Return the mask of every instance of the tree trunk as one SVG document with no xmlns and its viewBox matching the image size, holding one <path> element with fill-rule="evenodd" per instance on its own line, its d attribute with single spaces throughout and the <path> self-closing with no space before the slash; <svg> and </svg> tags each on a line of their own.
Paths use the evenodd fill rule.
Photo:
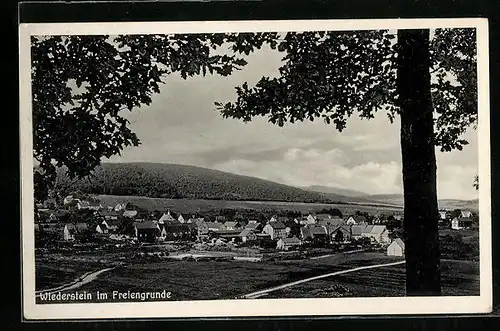
<svg viewBox="0 0 500 331">
<path fill-rule="evenodd" d="M 440 272 L 440 261 L 438 227 L 438 213 L 436 179 L 436 160 L 434 142 L 433 110 L 430 86 L 429 30 L 398 30 L 398 51 L 397 84 L 400 98 L 401 120 L 401 140 L 403 175 L 404 201 L 404 218 L 406 273 L 406 288 L 407 296 L 434 296 L 441 295 Z"/>
</svg>

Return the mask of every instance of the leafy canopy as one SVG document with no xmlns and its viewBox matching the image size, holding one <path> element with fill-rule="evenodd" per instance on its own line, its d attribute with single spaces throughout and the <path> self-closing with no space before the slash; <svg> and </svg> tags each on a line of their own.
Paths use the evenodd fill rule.
<svg viewBox="0 0 500 331">
<path fill-rule="evenodd" d="M 271 47 L 285 53 L 282 65 L 279 69 L 279 77 L 263 77 L 253 88 L 245 84 L 236 88 L 237 98 L 235 102 L 226 104 L 216 103 L 223 116 L 249 121 L 256 116 L 267 117 L 271 123 L 282 126 L 286 123 L 321 118 L 328 124 L 333 123 L 340 132 L 345 128 L 348 117 L 357 112 L 361 118 L 373 118 L 375 112 L 382 110 L 386 112 L 391 122 L 399 112 L 396 74 L 398 47 L 394 34 L 387 30 L 375 31 L 349 31 L 288 33 L 281 39 L 275 41 Z M 461 138 L 469 126 L 477 124 L 477 97 L 476 44 L 475 29 L 436 29 L 430 47 L 432 64 L 430 69 L 433 76 L 431 91 L 435 114 L 435 143 L 442 151 L 461 150 L 468 142 Z"/>
<path fill-rule="evenodd" d="M 33 37 L 31 41 L 32 61 L 32 90 L 34 154 L 39 170 L 35 174 L 35 190 L 39 198 L 46 196 L 48 187 L 54 184 L 56 176 L 56 167 L 65 167 L 70 177 L 86 178 L 100 162 L 101 158 L 118 154 L 127 146 L 137 146 L 141 143 L 136 135 L 128 126 L 129 122 L 123 115 L 124 110 L 130 111 L 151 103 L 153 94 L 160 92 L 159 86 L 167 75 L 177 72 L 183 79 L 196 75 L 217 74 L 226 76 L 246 65 L 246 61 L 240 56 L 228 54 L 218 54 L 214 51 L 224 45 L 228 45 L 232 53 L 247 54 L 256 47 L 260 47 L 265 42 L 264 35 L 242 34 L 199 34 L 195 35 L 144 35 L 100 36 L 63 36 Z"/>
</svg>

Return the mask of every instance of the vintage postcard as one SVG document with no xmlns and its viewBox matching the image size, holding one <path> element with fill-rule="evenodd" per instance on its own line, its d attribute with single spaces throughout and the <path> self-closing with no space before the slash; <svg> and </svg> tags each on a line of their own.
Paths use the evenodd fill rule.
<svg viewBox="0 0 500 331">
<path fill-rule="evenodd" d="M 20 24 L 20 108 L 22 197 L 23 311 L 27 320 L 75 319 L 236 317 L 486 313 L 492 308 L 488 52 L 488 22 L 484 19 L 329 20 Z"/>
</svg>

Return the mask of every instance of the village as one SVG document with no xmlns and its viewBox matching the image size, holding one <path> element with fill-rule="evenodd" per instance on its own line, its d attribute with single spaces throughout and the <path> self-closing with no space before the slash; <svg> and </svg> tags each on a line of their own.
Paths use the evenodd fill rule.
<svg viewBox="0 0 500 331">
<path fill-rule="evenodd" d="M 252 215 L 255 219 L 246 219 L 240 215 L 235 215 L 231 218 L 224 215 L 188 215 L 171 210 L 159 211 L 147 211 L 127 203 L 120 203 L 114 206 L 103 206 L 95 197 L 89 196 L 79 197 L 68 194 L 60 205 L 53 199 L 36 206 L 35 248 L 40 248 L 79 245 L 95 245 L 99 243 L 112 243 L 117 247 L 126 246 L 131 247 L 135 246 L 144 247 L 172 243 L 182 244 L 190 250 L 235 251 L 241 253 L 244 249 L 246 256 L 252 248 L 254 253 L 249 255 L 259 256 L 259 250 L 283 252 L 329 249 L 338 250 L 375 249 L 391 256 L 404 256 L 404 239 L 402 228 L 404 220 L 402 213 L 379 213 L 373 216 L 365 212 L 357 212 L 351 215 L 343 215 L 338 209 L 332 209 L 326 213 L 297 214 L 293 217 L 274 214 L 268 216 L 256 213 Z M 478 216 L 469 210 L 440 210 L 440 228 L 457 231 L 477 228 Z"/>
</svg>

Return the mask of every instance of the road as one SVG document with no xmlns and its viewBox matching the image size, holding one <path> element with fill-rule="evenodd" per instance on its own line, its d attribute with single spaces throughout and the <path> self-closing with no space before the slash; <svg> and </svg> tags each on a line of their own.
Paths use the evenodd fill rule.
<svg viewBox="0 0 500 331">
<path fill-rule="evenodd" d="M 63 291 L 67 290 L 71 290 L 79 287 L 83 285 L 91 282 L 96 279 L 99 275 L 103 273 L 111 270 L 115 268 L 113 267 L 111 268 L 107 268 L 92 272 L 84 274 L 79 278 L 71 283 L 67 284 L 54 288 L 37 291 L 36 290 L 36 295 L 38 298 L 41 293 L 50 293 Z"/>
<path fill-rule="evenodd" d="M 293 286 L 304 283 L 320 279 L 339 275 L 364 270 L 377 268 L 397 265 L 406 263 L 404 260 L 396 262 L 366 266 L 354 268 L 346 270 L 338 271 L 326 274 L 308 278 L 296 281 L 289 283 L 266 289 L 254 292 L 244 295 L 237 297 L 239 299 L 255 299 L 268 294 L 268 293 Z"/>
</svg>

